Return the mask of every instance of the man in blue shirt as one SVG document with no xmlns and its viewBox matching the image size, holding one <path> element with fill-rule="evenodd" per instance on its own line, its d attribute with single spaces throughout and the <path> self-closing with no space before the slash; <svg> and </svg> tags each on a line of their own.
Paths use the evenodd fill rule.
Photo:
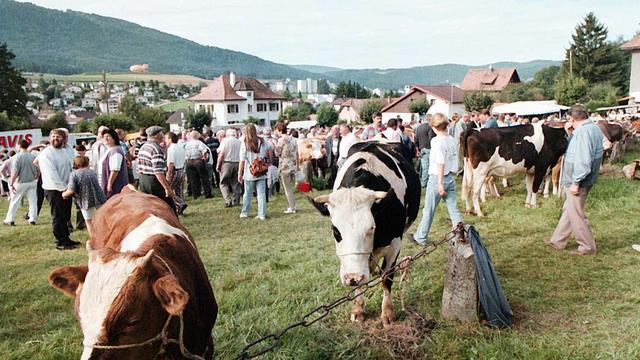
<svg viewBox="0 0 640 360">
<path fill-rule="evenodd" d="M 488 109 L 485 109 L 481 111 L 480 117 L 481 121 L 484 125 L 483 124 L 483 128 L 498 128 L 499 126 L 497 121 L 493 116 L 492 118 Z"/>
<path fill-rule="evenodd" d="M 570 110 L 570 120 L 565 124 L 565 128 L 570 136 L 569 143 L 564 159 L 562 180 L 561 184 L 565 190 L 566 198 L 563 208 L 561 217 L 551 238 L 545 243 L 558 250 L 563 250 L 566 246 L 569 236 L 573 233 L 579 246 L 576 251 L 572 251 L 570 255 L 594 255 L 596 251 L 595 240 L 591 228 L 584 212 L 584 208 L 587 196 L 597 179 L 603 155 L 603 136 L 598 126 L 589 119 L 587 110 L 582 105 L 574 105 Z"/>
</svg>

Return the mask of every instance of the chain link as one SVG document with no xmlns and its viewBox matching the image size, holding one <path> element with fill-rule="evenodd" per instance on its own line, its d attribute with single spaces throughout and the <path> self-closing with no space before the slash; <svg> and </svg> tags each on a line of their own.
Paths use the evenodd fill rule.
<svg viewBox="0 0 640 360">
<path fill-rule="evenodd" d="M 464 226 L 461 222 L 457 227 L 448 233 L 440 240 L 436 242 L 430 243 L 421 251 L 413 255 L 408 257 L 401 263 L 397 263 L 387 271 L 382 273 L 378 276 L 354 288 L 345 295 L 328 304 L 322 304 L 312 310 L 302 317 L 301 321 L 296 322 L 278 331 L 262 337 L 246 345 L 241 352 L 235 359 L 242 360 L 255 358 L 273 350 L 280 345 L 280 338 L 291 330 L 300 327 L 308 327 L 321 320 L 330 314 L 332 310 L 347 302 L 353 301 L 357 297 L 364 294 L 372 288 L 377 286 L 388 277 L 400 270 L 408 268 L 417 260 L 434 252 L 438 247 L 446 242 L 453 241 L 457 236 L 464 241 Z M 263 343 L 267 343 L 264 347 L 260 348 L 258 346 Z"/>
</svg>

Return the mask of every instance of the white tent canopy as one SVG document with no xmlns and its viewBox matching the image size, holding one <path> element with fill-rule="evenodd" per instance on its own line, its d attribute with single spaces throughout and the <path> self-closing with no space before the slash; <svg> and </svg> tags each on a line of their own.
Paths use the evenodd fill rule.
<svg viewBox="0 0 640 360">
<path fill-rule="evenodd" d="M 492 109 L 492 114 L 515 114 L 519 116 L 524 116 L 544 114 L 558 113 L 563 110 L 568 110 L 569 107 L 557 104 L 555 100 L 549 100 L 547 101 L 521 101 L 497 106 Z"/>
<path fill-rule="evenodd" d="M 291 129 L 309 129 L 312 127 L 317 125 L 317 121 L 315 120 L 306 120 L 302 121 L 294 121 L 287 123 L 287 127 Z"/>
</svg>

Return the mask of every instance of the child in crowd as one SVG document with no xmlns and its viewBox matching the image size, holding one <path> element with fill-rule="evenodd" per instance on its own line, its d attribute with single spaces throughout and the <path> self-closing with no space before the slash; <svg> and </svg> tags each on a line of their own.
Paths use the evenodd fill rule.
<svg viewBox="0 0 640 360">
<path fill-rule="evenodd" d="M 97 175 L 93 170 L 89 168 L 89 158 L 85 156 L 76 156 L 74 159 L 74 166 L 75 170 L 71 173 L 66 191 L 63 192 L 62 197 L 67 199 L 73 196 L 86 222 L 88 232 L 90 237 L 92 234 L 92 224 L 91 220 L 96 210 L 106 201 L 106 197 L 98 181 Z"/>
<path fill-rule="evenodd" d="M 461 212 L 458 210 L 456 202 L 456 187 L 455 178 L 458 168 L 458 164 L 456 144 L 455 140 L 447 134 L 447 129 L 449 122 L 446 116 L 440 113 L 437 113 L 430 119 L 429 124 L 437 135 L 431 141 L 431 149 L 429 157 L 429 177 L 426 189 L 423 216 L 415 234 L 411 235 L 409 239 L 421 246 L 426 246 L 428 243 L 428 237 L 435 213 L 436 208 L 441 198 L 445 201 L 453 227 L 457 226 L 463 219 Z"/>
</svg>

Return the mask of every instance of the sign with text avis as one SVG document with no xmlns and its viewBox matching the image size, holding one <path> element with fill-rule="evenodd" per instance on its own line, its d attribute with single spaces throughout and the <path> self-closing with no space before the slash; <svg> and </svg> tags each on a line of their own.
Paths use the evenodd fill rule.
<svg viewBox="0 0 640 360">
<path fill-rule="evenodd" d="M 12 149 L 17 149 L 21 140 L 24 139 L 28 141 L 30 145 L 35 144 L 39 144 L 42 139 L 42 133 L 41 129 L 29 129 L 25 130 L 21 130 L 0 132 L 0 151 L 3 151 L 5 149 L 11 150 Z"/>
</svg>

